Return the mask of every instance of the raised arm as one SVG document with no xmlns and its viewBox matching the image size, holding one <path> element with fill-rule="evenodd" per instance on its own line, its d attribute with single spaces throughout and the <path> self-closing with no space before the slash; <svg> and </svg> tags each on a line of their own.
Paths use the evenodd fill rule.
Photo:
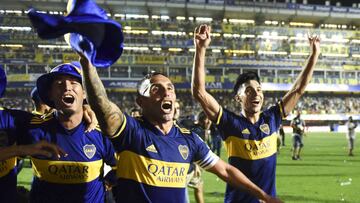
<svg viewBox="0 0 360 203">
<path fill-rule="evenodd" d="M 244 189 L 258 198 L 264 202 L 269 203 L 281 203 L 282 201 L 265 193 L 262 189 L 257 186 L 252 182 L 240 171 L 236 168 L 226 163 L 220 159 L 219 160 L 212 168 L 208 169 L 208 171 L 213 173 L 215 174 L 224 181 L 230 184 L 234 187 L 236 187 Z"/>
<path fill-rule="evenodd" d="M 104 86 L 97 73 L 96 69 L 84 56 L 80 56 L 80 61 L 83 71 L 83 84 L 85 88 L 88 102 L 95 113 L 99 123 L 101 130 L 106 134 L 110 136 L 114 136 L 119 129 L 122 124 L 124 119 L 124 115 L 118 107 L 108 99 Z"/>
<path fill-rule="evenodd" d="M 311 53 L 308 59 L 305 67 L 300 74 L 291 88 L 282 99 L 285 113 L 285 115 L 287 115 L 293 110 L 301 96 L 304 94 L 306 88 L 312 77 L 315 65 L 317 61 L 318 57 L 320 53 L 320 40 L 318 36 L 313 36 L 315 37 L 309 37 L 309 41 Z"/>
<path fill-rule="evenodd" d="M 214 122 L 216 122 L 220 108 L 219 104 L 212 95 L 207 92 L 205 86 L 205 58 L 206 50 L 209 45 L 211 40 L 210 36 L 211 32 L 209 25 L 201 25 L 195 29 L 194 36 L 194 43 L 196 51 L 195 50 L 194 59 L 192 77 L 191 87 L 193 96 L 201 105 L 208 118 Z"/>
</svg>

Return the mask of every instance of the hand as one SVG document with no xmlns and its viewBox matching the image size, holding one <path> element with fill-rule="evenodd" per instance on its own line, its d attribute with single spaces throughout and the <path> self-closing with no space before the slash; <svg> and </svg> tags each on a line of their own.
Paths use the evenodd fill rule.
<svg viewBox="0 0 360 203">
<path fill-rule="evenodd" d="M 89 132 L 95 129 L 98 124 L 98 121 L 94 112 L 88 104 L 84 104 L 83 106 L 84 116 L 84 120 L 86 121 L 87 127 L 85 131 L 85 132 Z"/>
<path fill-rule="evenodd" d="M 38 156 L 38 155 L 43 156 L 45 156 L 49 158 L 54 157 L 55 157 L 58 159 L 62 157 L 60 156 L 66 157 L 67 155 L 67 153 L 63 151 L 60 147 L 54 144 L 48 142 L 44 140 L 43 140 L 34 144 L 28 145 L 19 145 L 18 147 L 21 155 Z"/>
<path fill-rule="evenodd" d="M 320 38 L 316 35 L 310 36 L 309 32 L 308 34 L 308 38 L 310 46 L 311 52 L 312 54 L 316 54 L 318 56 L 320 53 Z"/>
<path fill-rule="evenodd" d="M 211 34 L 211 27 L 205 24 L 204 24 L 195 28 L 194 35 L 194 42 L 195 48 L 204 48 L 206 49 L 209 45 L 211 41 L 210 32 Z"/>
<path fill-rule="evenodd" d="M 194 177 L 200 177 L 201 175 L 201 168 L 196 164 L 194 164 Z"/>
<path fill-rule="evenodd" d="M 92 66 L 91 62 L 87 59 L 83 53 L 79 52 L 76 53 L 79 55 L 79 61 L 81 65 L 82 69 L 84 69 L 92 67 Z"/>
<path fill-rule="evenodd" d="M 107 191 L 111 191 L 113 186 L 111 183 L 105 180 L 104 183 L 106 192 Z"/>
</svg>

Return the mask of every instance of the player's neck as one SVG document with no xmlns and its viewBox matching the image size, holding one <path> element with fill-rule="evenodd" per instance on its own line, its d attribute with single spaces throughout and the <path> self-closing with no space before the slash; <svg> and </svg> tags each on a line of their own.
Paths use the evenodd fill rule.
<svg viewBox="0 0 360 203">
<path fill-rule="evenodd" d="M 260 116 L 260 112 L 252 113 L 254 112 L 245 111 L 243 108 L 242 112 L 243 116 L 253 124 L 254 124 L 258 121 Z"/>
<path fill-rule="evenodd" d="M 70 130 L 76 127 L 82 122 L 83 116 L 83 112 L 82 110 L 79 112 L 77 112 L 70 115 L 62 113 L 63 112 L 58 112 L 57 114 L 57 118 L 58 120 L 64 128 Z"/>
<path fill-rule="evenodd" d="M 157 128 L 165 135 L 169 133 L 172 127 L 174 122 L 172 120 L 167 122 L 162 122 L 150 121 L 149 119 L 150 124 L 151 123 Z"/>
</svg>

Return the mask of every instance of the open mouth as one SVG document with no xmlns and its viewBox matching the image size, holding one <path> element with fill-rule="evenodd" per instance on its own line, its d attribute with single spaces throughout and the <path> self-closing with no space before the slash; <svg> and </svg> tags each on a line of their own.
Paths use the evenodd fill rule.
<svg viewBox="0 0 360 203">
<path fill-rule="evenodd" d="M 253 103 L 251 104 L 258 105 L 260 104 L 260 101 L 258 100 L 256 100 L 251 102 Z"/>
<path fill-rule="evenodd" d="M 172 102 L 170 101 L 164 101 L 161 106 L 162 109 L 166 112 L 170 112 L 172 109 Z"/>
<path fill-rule="evenodd" d="M 74 103 L 75 99 L 72 95 L 66 95 L 64 96 L 63 96 L 62 100 L 65 104 L 69 104 L 69 105 Z"/>
</svg>

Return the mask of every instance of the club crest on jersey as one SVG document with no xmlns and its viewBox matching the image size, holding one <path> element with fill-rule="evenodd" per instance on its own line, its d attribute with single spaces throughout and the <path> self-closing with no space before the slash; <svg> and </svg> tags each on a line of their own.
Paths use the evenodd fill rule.
<svg viewBox="0 0 360 203">
<path fill-rule="evenodd" d="M 269 134 L 270 133 L 270 129 L 268 124 L 264 124 L 260 125 L 260 130 L 266 134 Z"/>
<path fill-rule="evenodd" d="M 90 159 L 94 156 L 96 152 L 96 148 L 94 144 L 85 144 L 87 145 L 83 146 L 83 150 L 86 156 Z"/>
<path fill-rule="evenodd" d="M 188 146 L 184 145 L 180 145 L 179 144 L 178 149 L 183 159 L 185 160 L 187 159 L 189 154 L 189 150 Z"/>
</svg>

